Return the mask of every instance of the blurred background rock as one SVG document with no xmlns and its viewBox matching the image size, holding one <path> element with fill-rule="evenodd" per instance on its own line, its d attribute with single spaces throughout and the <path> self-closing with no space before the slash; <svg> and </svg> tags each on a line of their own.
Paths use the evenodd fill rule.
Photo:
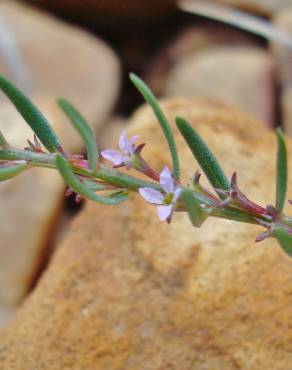
<svg viewBox="0 0 292 370">
<path fill-rule="evenodd" d="M 35 0 L 18 2 L 9 0 L 1 0 L 0 5 L 0 71 L 28 94 L 48 117 L 61 137 L 68 151 L 79 152 L 83 150 L 82 143 L 55 104 L 55 98 L 61 96 L 68 98 L 85 116 L 97 132 L 100 146 L 104 147 L 114 140 L 123 126 L 126 118 L 142 100 L 128 81 L 128 71 L 134 71 L 143 77 L 159 97 L 177 96 L 205 98 L 236 107 L 261 121 L 270 128 L 282 122 L 287 132 L 292 134 L 292 97 L 291 50 L 249 33 L 224 24 L 180 11 L 173 0 L 60 0 Z M 57 173 L 40 169 L 23 175 L 0 186 L 0 321 L 6 322 L 9 316 L 36 282 L 57 242 L 66 230 L 66 225 L 77 208 L 71 198 L 64 203 L 64 186 Z M 292 8 L 290 0 L 214 0 L 213 3 L 232 6 L 262 17 L 292 35 Z M 13 143 L 24 146 L 26 137 L 31 139 L 32 134 L 12 106 L 1 96 L 0 105 L 0 128 Z"/>
</svg>

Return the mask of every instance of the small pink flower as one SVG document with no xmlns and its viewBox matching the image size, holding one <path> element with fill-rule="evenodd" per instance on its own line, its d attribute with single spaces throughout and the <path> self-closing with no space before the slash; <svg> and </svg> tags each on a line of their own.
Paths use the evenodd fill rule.
<svg viewBox="0 0 292 370">
<path fill-rule="evenodd" d="M 113 162 L 114 167 L 117 167 L 125 165 L 128 170 L 131 166 L 132 156 L 136 152 L 138 147 L 136 147 L 134 143 L 138 140 L 139 136 L 137 135 L 133 136 L 129 141 L 126 134 L 125 130 L 121 135 L 119 139 L 119 149 L 121 150 L 105 150 L 101 152 L 101 155 L 106 159 L 112 162 Z"/>
<path fill-rule="evenodd" d="M 182 192 L 182 188 L 176 185 L 174 177 L 169 170 L 166 165 L 163 170 L 160 174 L 160 184 L 165 193 L 163 194 L 157 190 L 150 188 L 140 188 L 139 191 L 140 195 L 148 202 L 157 205 L 157 210 L 159 218 L 162 221 L 167 220 L 167 222 L 170 222 L 174 209 L 174 207 Z"/>
</svg>

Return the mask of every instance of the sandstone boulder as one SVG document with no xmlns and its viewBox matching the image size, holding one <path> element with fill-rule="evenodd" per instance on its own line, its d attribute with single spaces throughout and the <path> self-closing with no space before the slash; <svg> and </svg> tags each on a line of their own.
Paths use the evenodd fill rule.
<svg viewBox="0 0 292 370">
<path fill-rule="evenodd" d="M 166 81 L 164 94 L 167 96 L 202 97 L 210 97 L 238 108 L 265 123 L 271 127 L 275 124 L 275 104 L 276 106 L 273 61 L 270 55 L 259 48 L 226 46 L 204 49 L 200 52 L 191 53 L 180 59 L 173 67 L 169 73 Z"/>
<path fill-rule="evenodd" d="M 169 74 L 182 59 L 188 58 L 189 55 L 193 55 L 215 47 L 247 46 L 257 46 L 258 44 L 256 39 L 251 35 L 238 29 L 234 28 L 231 31 L 231 28 L 218 22 L 201 23 L 199 22 L 182 30 L 173 38 L 169 42 L 153 59 L 145 77 L 154 92 L 159 95 L 163 95 L 165 91 L 165 87 Z"/>
<path fill-rule="evenodd" d="M 116 102 L 120 84 L 120 72 L 119 61 L 112 51 L 102 40 L 82 30 L 60 21 L 53 17 L 23 4 L 8 0 L 0 2 L 0 72 L 15 83 L 18 87 L 25 91 L 35 101 L 52 101 L 59 97 L 65 97 L 73 103 L 85 116 L 96 130 L 108 116 Z M 58 125 L 66 127 L 66 135 L 71 143 L 71 149 L 80 150 L 82 147 L 76 136 L 70 136 L 72 131 L 68 129 L 67 120 L 60 114 Z"/>
<path fill-rule="evenodd" d="M 118 94 L 120 80 L 119 62 L 109 47 L 96 37 L 22 4 L 11 1 L 0 1 L 0 73 L 5 75 L 29 95 L 45 114 L 61 138 L 65 148 L 70 152 L 80 153 L 84 147 L 81 138 L 71 127 L 68 121 L 57 106 L 54 99 L 61 96 L 66 97 L 79 108 L 95 130 L 101 131 L 101 125 L 113 108 Z M 52 231 L 57 221 L 59 212 L 63 202 L 64 185 L 58 174 L 53 171 L 38 169 L 26 173 L 15 179 L 0 184 L 0 306 L 0 321 L 8 317 L 27 292 L 43 258 L 44 251 L 51 239 Z M 32 139 L 33 135 L 12 105 L 1 96 L 0 105 L 0 129 L 14 146 L 23 147 L 27 146 L 26 139 Z"/>
<path fill-rule="evenodd" d="M 27 292 L 43 259 L 47 245 L 51 239 L 51 233 L 57 221 L 57 217 L 63 202 L 64 185 L 58 174 L 53 171 L 46 171 L 42 169 L 32 169 L 11 180 L 0 183 L 0 198 L 1 202 L 0 215 L 0 231 L 1 235 L 0 244 L 0 317 L 3 317 L 1 325 L 12 314 L 15 307 L 21 300 Z M 26 139 L 32 139 L 33 134 L 16 111 L 7 103 L 2 102 L 0 112 L 0 122 L 1 130 L 10 143 L 20 148 L 27 146 Z M 51 110 L 45 110 L 47 117 L 53 122 L 57 122 Z"/>
<path fill-rule="evenodd" d="M 2 332 L 0 338 L 0 368 L 13 370 L 34 369 L 51 370 L 156 369 L 214 369 L 218 370 L 259 369 L 289 369 L 291 362 L 292 329 L 291 262 L 272 239 L 255 246 L 253 240 L 259 231 L 259 227 L 214 219 L 208 220 L 200 230 L 192 228 L 185 214 L 176 214 L 171 225 L 158 222 L 155 209 L 134 194 L 127 203 L 114 207 L 106 207 L 90 202 L 72 225 L 65 241 L 57 251 L 48 269 L 9 327 Z M 233 110 L 209 101 L 183 100 L 171 100 L 163 104 L 163 109 L 172 122 L 175 115 L 183 116 L 195 126 L 217 155 L 228 175 L 238 169 L 240 187 L 261 204 L 273 203 L 276 144 L 274 135 L 257 122 Z M 133 118 L 130 133 L 139 133 L 146 143 L 145 155 L 158 170 L 169 161 L 165 144 L 152 113 L 148 108 L 143 108 Z M 197 166 L 182 139 L 176 133 L 184 178 L 188 178 Z M 288 141 L 290 164 L 292 157 L 292 142 Z"/>
</svg>

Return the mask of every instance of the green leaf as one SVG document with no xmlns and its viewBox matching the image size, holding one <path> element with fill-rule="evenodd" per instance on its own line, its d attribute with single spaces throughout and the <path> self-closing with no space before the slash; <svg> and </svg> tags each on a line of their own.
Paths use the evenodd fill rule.
<svg viewBox="0 0 292 370">
<path fill-rule="evenodd" d="M 243 211 L 242 210 L 230 207 L 226 207 L 222 208 L 213 208 L 211 214 L 211 216 L 216 217 L 243 223 L 256 224 L 257 226 L 258 222 L 256 218 L 256 217 L 250 215 Z"/>
<path fill-rule="evenodd" d="M 95 194 L 92 190 L 82 183 L 74 173 L 65 158 L 62 155 L 58 154 L 56 156 L 56 164 L 57 168 L 61 174 L 67 184 L 77 193 L 84 197 L 100 203 L 108 205 L 112 205 L 120 203 L 128 199 L 128 194 L 124 192 L 118 192 L 113 194 L 109 196 L 102 196 Z"/>
<path fill-rule="evenodd" d="M 111 184 L 121 188 L 126 188 L 130 190 L 136 191 L 140 188 L 145 187 L 155 188 L 153 189 L 161 190 L 161 186 L 155 182 L 145 181 L 126 174 L 114 169 L 104 167 L 95 173 L 95 177 L 99 179 L 103 180 Z"/>
<path fill-rule="evenodd" d="M 170 151 L 172 159 L 173 168 L 173 172 L 176 178 L 179 179 L 180 173 L 179 163 L 176 145 L 172 131 L 169 124 L 158 103 L 154 95 L 149 88 L 139 77 L 132 73 L 131 72 L 130 77 L 131 81 L 143 96 L 146 101 L 151 107 L 158 121 L 167 141 Z"/>
<path fill-rule="evenodd" d="M 96 170 L 96 167 L 99 160 L 99 157 L 96 140 L 93 130 L 82 116 L 79 111 L 76 110 L 67 100 L 63 99 L 58 99 L 58 103 L 63 111 L 67 116 L 73 125 L 84 141 L 86 146 L 87 154 L 90 167 L 93 172 Z"/>
<path fill-rule="evenodd" d="M 204 208 L 200 202 L 194 195 L 193 191 L 187 189 L 182 190 L 181 198 L 185 206 L 192 224 L 196 227 L 200 227 L 208 217 L 211 213 L 211 209 L 209 208 Z"/>
<path fill-rule="evenodd" d="M 55 152 L 59 151 L 61 147 L 59 140 L 48 121 L 33 103 L 19 90 L 10 82 L 4 78 L 5 77 L 0 76 L 0 88 L 4 93 L 10 100 L 24 119 L 32 129 L 43 144 L 49 152 Z"/>
<path fill-rule="evenodd" d="M 5 149 L 6 149 L 11 146 L 9 144 L 6 140 L 4 136 L 0 130 L 0 148 Z"/>
<path fill-rule="evenodd" d="M 24 160 L 23 163 L 18 163 L 10 166 L 0 167 L 0 182 L 3 181 L 7 180 L 16 176 L 25 170 L 28 169 L 28 166 L 26 162 Z"/>
<path fill-rule="evenodd" d="M 92 180 L 86 178 L 82 178 L 82 184 L 86 186 L 88 188 L 94 192 L 107 190 L 106 184 L 100 183 L 98 183 Z"/>
<path fill-rule="evenodd" d="M 276 226 L 273 230 L 273 231 L 272 235 L 275 237 L 282 248 L 291 258 L 292 256 L 292 234 L 287 231 L 287 230 L 280 226 Z"/>
<path fill-rule="evenodd" d="M 224 190 L 230 190 L 230 184 L 228 179 L 224 173 L 216 158 L 207 145 L 200 136 L 191 126 L 185 119 L 176 116 L 176 123 L 178 128 L 196 159 L 213 187 Z"/>
<path fill-rule="evenodd" d="M 287 166 L 287 151 L 284 136 L 281 129 L 277 127 L 276 133 L 278 145 L 277 162 L 277 171 L 276 194 L 276 208 L 282 212 L 284 206 L 287 188 L 287 175 L 288 171 Z"/>
</svg>

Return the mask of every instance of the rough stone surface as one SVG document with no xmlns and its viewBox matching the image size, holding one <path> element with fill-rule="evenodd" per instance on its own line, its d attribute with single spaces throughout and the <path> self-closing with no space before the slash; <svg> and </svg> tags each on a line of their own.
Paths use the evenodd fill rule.
<svg viewBox="0 0 292 370">
<path fill-rule="evenodd" d="M 5 41 L 0 42 L 0 73 L 5 75 L 28 94 L 32 99 L 52 101 L 52 107 L 55 98 L 64 97 L 70 101 L 80 110 L 96 130 L 111 111 L 116 102 L 120 83 L 120 69 L 118 59 L 104 42 L 84 31 L 60 21 L 53 17 L 22 4 L 10 0 L 0 2 L 0 39 Z M 81 145 L 76 134 L 70 138 L 80 150 Z M 67 120 L 60 114 L 60 125 L 68 127 Z M 72 130 L 68 129 L 66 136 L 70 137 Z"/>
<path fill-rule="evenodd" d="M 27 291 L 38 268 L 46 244 L 50 239 L 50 234 L 55 223 L 58 212 L 62 204 L 64 185 L 59 175 L 53 171 L 41 169 L 32 169 L 11 180 L 0 183 L 0 198 L 1 202 L 0 213 L 0 231 L 1 235 L 0 244 L 0 317 L 3 317 L 2 321 L 5 322 L 4 318 L 8 317 L 7 312 L 11 313 Z M 15 146 L 20 147 L 27 146 L 26 139 L 32 138 L 33 134 L 16 111 L 8 104 L 2 102 L 0 114 L 1 129 L 8 141 Z M 54 120 L 53 114 L 47 114 L 48 118 Z M 4 317 L 1 313 L 5 313 Z"/>
<path fill-rule="evenodd" d="M 197 369 L 224 370 L 253 369 L 266 370 L 289 369 L 291 364 L 292 328 L 291 261 L 272 239 L 255 246 L 253 240 L 259 231 L 258 227 L 211 219 L 200 229 L 192 228 L 185 214 L 176 214 L 171 225 L 158 222 L 155 209 L 135 195 L 127 203 L 114 207 L 106 207 L 90 202 L 73 224 L 65 241 L 58 250 L 35 290 L 20 309 L 14 321 L 0 335 L 0 368 L 12 370 L 34 369 L 51 370 L 68 369 L 77 370 L 130 369 Z M 218 156 L 228 175 L 238 169 L 240 187 L 261 204 L 273 203 L 276 144 L 275 136 L 255 121 L 235 111 L 209 101 L 173 100 L 163 103 L 163 109 L 172 122 L 175 115 L 183 116 L 195 126 Z M 146 143 L 145 154 L 159 170 L 169 159 L 164 141 L 150 109 L 144 108 L 134 116 L 130 133 L 139 133 Z M 177 134 L 183 177 L 188 178 L 197 165 L 182 140 Z M 292 142 L 288 139 L 289 161 L 291 165 Z"/>
<path fill-rule="evenodd" d="M 70 152 L 80 153 L 84 146 L 80 136 L 76 133 L 55 102 L 55 97 L 64 96 L 79 108 L 94 128 L 101 130 L 101 124 L 112 110 L 115 103 L 119 87 L 119 62 L 111 50 L 97 38 L 24 5 L 18 4 L 12 1 L 0 1 L 0 73 L 6 76 L 23 89 L 43 112 L 52 124 L 59 135 L 66 150 Z M 51 238 L 51 233 L 62 203 L 64 188 L 64 184 L 59 175 L 53 171 L 39 169 L 30 171 L 14 179 L 0 184 L 0 321 L 4 322 L 23 297 L 29 288 L 43 256 L 44 250 Z M 33 135 L 12 105 L 1 95 L 0 104 L 0 129 L 13 145 L 20 147 L 27 146 L 26 139 L 32 139 Z"/>
<path fill-rule="evenodd" d="M 196 96 L 201 97 L 203 96 L 218 99 L 220 101 L 238 108 L 252 116 L 257 118 L 271 127 L 274 125 L 275 116 L 275 91 L 273 71 L 273 62 L 269 54 L 258 48 L 242 47 L 220 47 L 205 50 L 201 52 L 187 55 L 179 60 L 169 73 L 166 84 L 165 93 L 166 96 L 180 96 L 189 97 Z"/>
</svg>

